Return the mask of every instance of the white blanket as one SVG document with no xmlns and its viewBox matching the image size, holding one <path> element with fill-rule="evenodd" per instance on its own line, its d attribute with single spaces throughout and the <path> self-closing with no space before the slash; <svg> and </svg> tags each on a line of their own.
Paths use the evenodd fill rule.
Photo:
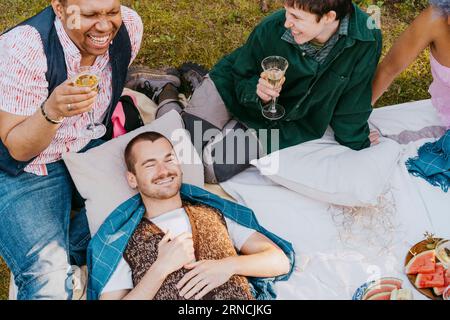
<svg viewBox="0 0 450 320">
<path fill-rule="evenodd" d="M 296 270 L 289 281 L 277 283 L 278 299 L 350 299 L 357 288 L 365 282 L 382 277 L 397 277 L 404 280 L 404 288 L 412 289 L 415 299 L 428 299 L 413 288 L 404 273 L 404 260 L 411 246 L 424 239 L 423 235 L 427 230 L 442 238 L 450 238 L 450 194 L 430 185 L 424 180 L 412 176 L 408 173 L 404 164 L 407 159 L 416 155 L 419 147 L 432 139 L 421 139 L 403 146 L 402 157 L 390 180 L 391 192 L 395 205 L 395 211 L 390 220 L 395 227 L 391 232 L 387 227 L 375 230 L 371 240 L 367 233 L 360 234 L 360 223 L 354 223 L 352 232 L 345 231 L 341 224 L 335 220 L 329 204 L 307 198 L 274 183 L 259 174 L 257 168 L 251 168 L 221 185 L 227 192 L 241 203 L 253 209 L 262 225 L 292 243 L 297 254 L 298 265 Z M 417 122 L 417 115 L 414 110 L 433 112 L 428 101 L 414 103 L 374 110 L 373 117 L 376 121 L 386 115 L 398 117 L 397 126 L 400 120 L 405 121 Z M 434 123 L 424 123 L 425 127 Z"/>
<path fill-rule="evenodd" d="M 377 235 L 387 241 L 368 241 L 362 237 L 352 240 L 340 241 L 339 230 L 329 210 L 329 204 L 307 198 L 273 183 L 268 179 L 260 175 L 256 168 L 252 168 L 220 185 L 239 202 L 252 208 L 263 226 L 281 236 L 292 243 L 297 254 L 297 269 L 288 282 L 277 282 L 278 299 L 351 299 L 355 290 L 365 282 L 385 276 L 396 277 L 404 279 L 404 287 L 412 289 L 415 299 L 427 299 L 414 289 L 403 272 L 404 260 L 409 249 L 414 244 L 422 240 L 424 231 L 434 232 L 436 236 L 450 238 L 450 193 L 445 193 L 421 179 L 413 177 L 407 172 L 404 162 L 410 157 L 416 155 L 419 147 L 431 139 L 422 139 L 403 146 L 403 155 L 391 179 L 391 188 L 395 202 L 396 212 L 392 221 L 396 226 L 394 233 L 385 232 Z M 371 124 L 387 136 L 395 136 L 405 129 L 412 131 L 421 126 L 437 126 L 438 119 L 428 100 L 375 110 L 371 119 Z M 76 290 L 74 298 L 83 300 L 85 289 L 85 274 L 79 271 L 76 275 Z M 15 287 L 11 286 L 10 299 L 15 299 Z M 210 191 L 217 192 L 216 188 Z"/>
</svg>

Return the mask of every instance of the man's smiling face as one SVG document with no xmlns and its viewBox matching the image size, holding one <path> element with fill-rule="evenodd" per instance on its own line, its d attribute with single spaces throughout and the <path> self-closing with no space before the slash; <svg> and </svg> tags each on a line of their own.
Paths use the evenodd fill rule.
<svg viewBox="0 0 450 320">
<path fill-rule="evenodd" d="M 132 157 L 134 164 L 134 172 L 128 172 L 128 179 L 129 183 L 132 188 L 137 188 L 142 195 L 154 199 L 162 200 L 172 198 L 178 194 L 182 183 L 182 171 L 172 146 L 167 139 L 162 138 L 155 141 L 140 141 L 135 144 L 132 149 Z"/>
<path fill-rule="evenodd" d="M 324 19 L 320 19 L 319 22 L 317 15 L 294 7 L 290 7 L 285 5 L 286 12 L 286 16 L 285 27 L 290 30 L 294 38 L 296 43 L 303 44 L 308 42 L 318 37 L 325 30 L 325 26 Z"/>
<path fill-rule="evenodd" d="M 52 4 L 55 11 L 62 21 L 65 31 L 73 42 L 78 48 L 83 56 L 99 56 L 104 54 L 109 48 L 110 43 L 116 35 L 122 23 L 121 8 L 121 0 L 67 0 L 63 1 L 53 0 Z M 79 14 L 79 20 L 75 15 Z M 78 27 L 76 22 L 80 22 Z"/>
</svg>

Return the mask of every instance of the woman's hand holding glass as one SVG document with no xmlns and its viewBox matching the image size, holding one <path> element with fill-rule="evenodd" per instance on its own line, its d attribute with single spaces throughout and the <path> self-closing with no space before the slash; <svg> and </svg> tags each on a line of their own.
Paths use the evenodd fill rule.
<svg viewBox="0 0 450 320">
<path fill-rule="evenodd" d="M 285 80 L 284 76 L 289 65 L 288 61 L 284 58 L 280 56 L 268 56 L 261 63 L 263 73 L 257 87 L 257 93 L 264 102 L 268 102 L 268 98 L 271 98 L 271 103 L 262 108 L 262 115 L 269 120 L 278 120 L 284 117 L 285 113 L 285 108 L 281 105 L 277 103 L 277 99 L 280 94 L 282 86 Z"/>
<path fill-rule="evenodd" d="M 282 87 L 286 79 L 284 76 L 278 86 L 274 86 L 270 84 L 268 80 L 268 75 L 265 71 L 261 73 L 260 78 L 257 85 L 257 94 L 263 103 L 263 104 L 267 104 L 273 100 L 274 98 L 278 98 L 282 89 Z"/>
</svg>

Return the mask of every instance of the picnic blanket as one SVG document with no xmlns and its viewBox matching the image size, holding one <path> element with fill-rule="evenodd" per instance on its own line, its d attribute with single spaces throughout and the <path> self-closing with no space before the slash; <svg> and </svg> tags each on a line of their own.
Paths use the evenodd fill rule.
<svg viewBox="0 0 450 320">
<path fill-rule="evenodd" d="M 262 225 L 291 242 L 296 253 L 297 266 L 288 281 L 277 282 L 274 287 L 278 299 L 351 299 L 356 289 L 363 283 L 384 276 L 394 276 L 404 280 L 404 287 L 413 290 L 415 299 L 428 299 L 414 290 L 404 272 L 404 260 L 411 246 L 423 239 L 423 232 L 428 231 L 440 237 L 450 238 L 450 198 L 448 194 L 433 186 L 424 179 L 418 179 L 410 175 L 405 164 L 407 160 L 418 156 L 418 150 L 426 143 L 434 143 L 445 133 L 429 100 L 414 102 L 374 110 L 370 120 L 371 127 L 379 130 L 383 136 L 403 142 L 402 156 L 390 180 L 395 212 L 391 215 L 392 230 L 383 229 L 373 241 L 356 241 L 362 238 L 356 227 L 347 237 L 341 225 L 337 223 L 330 204 L 309 199 L 276 184 L 259 174 L 256 168 L 251 168 L 220 186 L 238 202 L 251 208 Z M 84 298 L 84 275 L 74 298 Z M 12 285 L 10 299 L 14 299 L 14 289 Z"/>
<path fill-rule="evenodd" d="M 443 238 L 450 238 L 450 198 L 448 194 L 430 184 L 425 180 L 416 178 L 409 173 L 405 164 L 407 160 L 418 155 L 419 148 L 426 143 L 435 143 L 442 134 L 432 103 L 428 100 L 376 109 L 371 118 L 371 127 L 377 127 L 383 136 L 390 136 L 403 139 L 401 157 L 389 180 L 390 190 L 384 199 L 385 209 L 356 215 L 361 220 L 351 220 L 352 216 L 345 213 L 345 208 L 314 200 L 280 186 L 260 174 L 256 168 L 251 168 L 221 185 L 223 189 L 240 203 L 252 208 L 261 223 L 291 242 L 297 255 L 297 268 L 288 281 L 274 285 L 279 299 L 304 299 L 317 300 L 321 299 L 342 300 L 351 299 L 357 288 L 369 281 L 384 277 L 396 277 L 403 280 L 405 288 L 412 289 L 415 300 L 428 299 L 417 291 L 409 281 L 404 271 L 404 262 L 410 248 L 418 242 L 424 240 L 423 234 L 427 231 Z M 411 135 L 410 132 L 420 132 L 420 135 Z M 404 130 L 409 130 L 406 136 Z"/>
</svg>

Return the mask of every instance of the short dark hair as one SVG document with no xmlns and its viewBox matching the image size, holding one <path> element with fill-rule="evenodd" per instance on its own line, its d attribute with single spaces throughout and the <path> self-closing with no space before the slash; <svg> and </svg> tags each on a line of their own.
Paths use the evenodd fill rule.
<svg viewBox="0 0 450 320">
<path fill-rule="evenodd" d="M 326 14 L 331 11 L 336 11 L 336 19 L 339 20 L 343 18 L 348 14 L 352 13 L 353 9 L 353 5 L 351 0 L 284 0 L 284 3 L 289 7 L 299 9 L 310 12 L 318 16 L 318 22 Z"/>
<path fill-rule="evenodd" d="M 172 148 L 173 146 L 170 140 L 168 139 L 163 135 L 157 132 L 151 131 L 149 132 L 145 132 L 138 135 L 131 140 L 126 147 L 124 153 L 124 157 L 127 168 L 129 172 L 135 173 L 135 164 L 136 160 L 134 158 L 132 153 L 134 145 L 139 142 L 144 141 L 149 141 L 154 142 L 160 139 L 165 139 L 171 144 Z"/>
</svg>

